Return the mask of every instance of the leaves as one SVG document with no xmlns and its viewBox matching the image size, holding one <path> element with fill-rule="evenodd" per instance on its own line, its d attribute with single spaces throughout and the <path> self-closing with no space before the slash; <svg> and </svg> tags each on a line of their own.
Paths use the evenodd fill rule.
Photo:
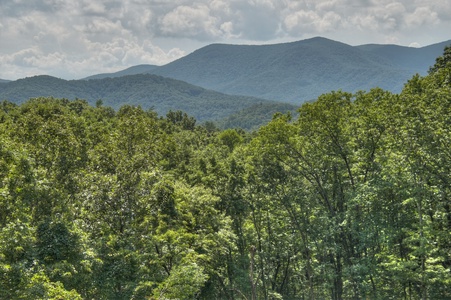
<svg viewBox="0 0 451 300">
<path fill-rule="evenodd" d="M 447 82 L 448 64 L 441 64 L 426 77 L 414 76 L 398 96 L 379 89 L 352 94 L 341 91 L 331 92 L 299 108 L 297 116 L 276 114 L 270 122 L 253 133 L 232 129 L 220 131 L 209 124 L 197 126 L 196 120 L 180 111 L 170 112 L 165 118 L 139 107 L 123 106 L 117 112 L 99 103 L 95 108 L 80 100 L 37 98 L 18 106 L 5 102 L 0 107 L 0 298 L 11 299 L 386 299 L 446 299 L 451 297 L 451 208 L 450 204 L 451 142 L 451 92 Z"/>
</svg>

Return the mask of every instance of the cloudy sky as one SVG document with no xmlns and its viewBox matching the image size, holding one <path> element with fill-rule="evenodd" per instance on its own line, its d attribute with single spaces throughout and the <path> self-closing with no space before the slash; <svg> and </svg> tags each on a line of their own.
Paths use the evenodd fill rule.
<svg viewBox="0 0 451 300">
<path fill-rule="evenodd" d="M 173 0 L 0 0 L 0 78 L 11 80 L 41 74 L 46 74 L 66 79 L 76 79 L 103 72 L 114 72 L 136 64 L 150 64 L 163 65 L 210 43 L 263 44 L 300 40 L 316 36 L 321 36 L 354 45 L 373 43 L 387 43 L 408 46 L 423 46 L 451 39 L 451 0 L 401 0 L 397 1 L 379 0 L 199 0 L 195 1 Z"/>
</svg>

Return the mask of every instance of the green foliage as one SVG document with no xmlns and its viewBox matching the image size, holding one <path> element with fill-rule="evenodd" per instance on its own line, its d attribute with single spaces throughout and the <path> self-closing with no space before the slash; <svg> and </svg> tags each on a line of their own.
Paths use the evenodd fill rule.
<svg viewBox="0 0 451 300">
<path fill-rule="evenodd" d="M 444 50 L 444 54 L 443 55 L 438 57 L 436 60 L 435 64 L 429 70 L 429 74 L 435 73 L 440 70 L 443 69 L 449 69 L 451 66 L 450 67 L 451 61 L 451 46 L 446 46 Z"/>
<path fill-rule="evenodd" d="M 182 129 L 187 130 L 194 130 L 196 121 L 193 117 L 188 117 L 188 115 L 187 114 L 182 112 L 183 111 L 178 111 L 174 112 L 170 110 L 167 114 L 166 116 L 168 120 L 169 121 L 175 125 L 180 125 Z"/>
<path fill-rule="evenodd" d="M 27 285 L 25 289 L 24 294 L 20 296 L 20 299 L 43 299 L 56 300 L 60 299 L 79 300 L 84 299 L 74 290 L 67 291 L 60 282 L 53 282 L 49 280 L 45 274 L 41 273 L 37 273 L 32 277 L 30 281 Z"/>
<path fill-rule="evenodd" d="M 237 131 L 232 129 L 227 129 L 220 133 L 218 136 L 220 143 L 227 147 L 232 152 L 234 148 L 243 142 L 243 139 Z"/>
<path fill-rule="evenodd" d="M 241 128 L 249 131 L 256 130 L 263 125 L 267 124 L 271 120 L 273 115 L 277 113 L 287 113 L 289 112 L 293 115 L 295 115 L 298 108 L 298 106 L 293 105 L 285 103 L 262 103 L 253 105 L 223 119 L 218 121 L 218 126 L 224 129 L 235 128 Z"/>
<path fill-rule="evenodd" d="M 99 102 L 94 108 L 85 101 L 37 97 L 19 105 L 3 101 L 0 111 L 0 299 L 337 299 L 451 299 L 451 180 L 451 92 L 449 82 L 449 64 L 444 64 L 425 77 L 414 76 L 399 95 L 378 88 L 353 94 L 340 91 L 331 92 L 299 108 L 297 115 L 278 113 L 269 123 L 252 133 L 234 129 L 219 130 L 210 124 L 196 125 L 195 119 L 180 111 L 170 111 L 165 118 L 152 111 L 124 104 L 117 112 Z"/>
<path fill-rule="evenodd" d="M 170 276 L 162 283 L 155 290 L 153 299 L 159 299 L 163 300 L 170 299 L 191 299 L 195 298 L 204 284 L 207 279 L 207 276 L 197 264 L 194 263 L 186 265 L 180 265 L 172 271 Z"/>
<path fill-rule="evenodd" d="M 56 263 L 62 261 L 74 262 L 76 259 L 79 252 L 77 242 L 77 237 L 70 233 L 65 224 L 59 223 L 52 223 L 46 222 L 40 224 L 37 228 L 37 240 L 36 245 L 37 257 L 46 264 Z"/>
</svg>

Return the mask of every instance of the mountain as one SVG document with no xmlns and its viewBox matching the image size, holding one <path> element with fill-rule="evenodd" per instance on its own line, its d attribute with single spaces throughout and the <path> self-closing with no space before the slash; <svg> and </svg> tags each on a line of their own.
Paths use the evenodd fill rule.
<svg viewBox="0 0 451 300">
<path fill-rule="evenodd" d="M 427 74 L 429 67 L 433 65 L 437 57 L 443 54 L 443 50 L 447 45 L 451 45 L 451 40 L 443 42 L 419 48 L 408 47 L 395 45 L 383 45 L 371 44 L 358 46 L 356 47 L 368 53 L 382 57 L 389 60 L 394 65 L 405 69 L 412 70 L 413 74 L 418 73 L 423 76 Z"/>
<path fill-rule="evenodd" d="M 143 64 L 142 65 L 138 65 L 127 68 L 127 69 L 112 73 L 105 73 L 93 75 L 82 79 L 86 80 L 93 79 L 97 79 L 112 78 L 125 76 L 129 75 L 133 75 L 150 73 L 159 67 L 155 65 Z"/>
<path fill-rule="evenodd" d="M 56 98 L 77 99 L 85 99 L 93 106 L 97 100 L 102 99 L 103 103 L 116 109 L 124 105 L 139 105 L 145 109 L 153 109 L 162 116 L 170 110 L 181 110 L 201 121 L 223 119 L 230 115 L 256 104 L 264 104 L 275 103 L 270 101 L 246 96 L 233 96 L 209 90 L 177 80 L 150 74 L 140 74 L 113 78 L 107 78 L 95 80 L 65 80 L 45 75 L 31 77 L 5 83 L 0 85 L 0 100 L 7 100 L 19 104 L 31 98 L 52 96 Z"/>
<path fill-rule="evenodd" d="M 0 83 L 4 83 L 11 82 L 9 80 L 0 79 Z"/>
<path fill-rule="evenodd" d="M 400 92 L 405 82 L 417 73 L 424 74 L 427 70 L 443 52 L 444 45 L 451 43 L 450 41 L 428 47 L 414 48 L 385 45 L 374 45 L 352 46 L 332 40 L 319 37 L 295 42 L 269 45 L 239 45 L 213 44 L 202 48 L 169 64 L 155 68 L 151 73 L 184 81 L 198 86 L 230 94 L 245 95 L 298 104 L 317 98 L 320 94 L 339 89 L 351 92 L 379 87 L 394 92 Z"/>
<path fill-rule="evenodd" d="M 353 46 L 323 38 L 314 38 L 295 42 L 269 45 L 236 45 L 214 44 L 201 48 L 186 56 L 164 66 L 139 65 L 114 73 L 97 74 L 81 80 L 64 80 L 48 76 L 38 76 L 12 81 L 0 80 L 0 100 L 4 99 L 20 103 L 32 97 L 47 96 L 71 99 L 85 99 L 93 105 L 99 98 L 107 105 L 117 109 L 124 104 L 139 105 L 146 109 L 152 108 L 161 115 L 170 110 L 183 110 L 200 121 L 211 120 L 219 120 L 223 127 L 239 126 L 245 128 L 252 128 L 259 125 L 259 121 L 269 119 L 275 111 L 292 111 L 303 102 L 313 100 L 323 93 L 339 89 L 351 92 L 379 87 L 394 92 L 400 92 L 406 81 L 416 73 L 425 75 L 428 69 L 442 53 L 445 46 L 451 44 L 451 40 L 420 48 L 373 44 Z"/>
</svg>

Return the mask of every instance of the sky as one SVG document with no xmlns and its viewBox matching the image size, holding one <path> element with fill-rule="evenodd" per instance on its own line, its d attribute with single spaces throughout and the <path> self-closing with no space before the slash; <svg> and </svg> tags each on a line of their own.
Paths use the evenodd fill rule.
<svg viewBox="0 0 451 300">
<path fill-rule="evenodd" d="M 44 74 L 66 79 L 78 79 L 100 73 L 115 72 L 137 64 L 163 65 L 188 54 L 211 43 L 244 44 L 269 44 L 294 41 L 320 36 L 353 45 L 375 43 L 419 47 L 441 42 L 451 39 L 451 0 L 401 0 L 397 1 L 377 0 L 199 0 L 195 1 L 171 0 L 0 0 L 0 78 L 10 80 Z"/>
</svg>

